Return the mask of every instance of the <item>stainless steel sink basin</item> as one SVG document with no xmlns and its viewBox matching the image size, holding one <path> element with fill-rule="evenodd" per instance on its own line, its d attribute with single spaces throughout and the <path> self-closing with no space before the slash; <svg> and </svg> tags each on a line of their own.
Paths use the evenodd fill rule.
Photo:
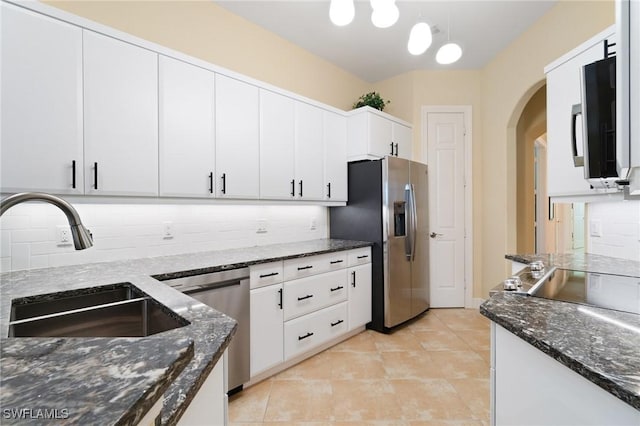
<svg viewBox="0 0 640 426">
<path fill-rule="evenodd" d="M 37 296 L 12 300 L 9 328 L 9 337 L 143 337 L 188 325 L 188 322 L 146 294 L 129 283 L 120 283 L 111 285 L 92 288 Z"/>
</svg>

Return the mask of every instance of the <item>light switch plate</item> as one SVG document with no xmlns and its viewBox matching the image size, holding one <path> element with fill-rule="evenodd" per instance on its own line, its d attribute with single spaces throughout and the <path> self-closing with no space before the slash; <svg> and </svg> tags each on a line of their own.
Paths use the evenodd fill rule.
<svg viewBox="0 0 640 426">
<path fill-rule="evenodd" d="M 602 237 L 602 224 L 600 220 L 592 220 L 590 221 L 589 232 L 590 236 L 595 237 Z"/>
<path fill-rule="evenodd" d="M 257 222 L 257 226 L 256 233 L 262 234 L 263 233 L 267 233 L 268 231 L 268 223 L 266 219 L 259 219 Z"/>
</svg>

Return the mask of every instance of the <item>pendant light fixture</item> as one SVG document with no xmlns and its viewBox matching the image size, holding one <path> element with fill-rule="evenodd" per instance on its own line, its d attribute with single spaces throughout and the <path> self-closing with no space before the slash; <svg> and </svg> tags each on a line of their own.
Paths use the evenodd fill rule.
<svg viewBox="0 0 640 426">
<path fill-rule="evenodd" d="M 424 53 L 430 46 L 432 42 L 432 34 L 430 26 L 426 23 L 422 22 L 418 22 L 411 29 L 407 47 L 410 54 L 415 55 L 420 55 Z"/>
<path fill-rule="evenodd" d="M 449 17 L 448 15 L 447 36 L 447 43 L 440 47 L 436 55 L 436 60 L 439 64 L 446 65 L 451 64 L 455 62 L 461 58 L 462 54 L 462 48 L 456 43 L 450 41 L 450 26 Z"/>
<path fill-rule="evenodd" d="M 331 0 L 329 13 L 330 19 L 333 24 L 337 26 L 345 26 L 352 22 L 355 15 L 354 0 Z"/>
<path fill-rule="evenodd" d="M 381 28 L 387 28 L 395 24 L 399 17 L 399 10 L 394 0 L 370 0 L 373 11 L 372 10 L 371 20 L 374 26 Z"/>
</svg>

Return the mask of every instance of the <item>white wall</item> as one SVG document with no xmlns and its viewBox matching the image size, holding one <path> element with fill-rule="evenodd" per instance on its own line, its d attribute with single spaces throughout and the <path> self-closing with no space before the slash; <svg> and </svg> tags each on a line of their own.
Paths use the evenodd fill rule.
<svg viewBox="0 0 640 426">
<path fill-rule="evenodd" d="M 627 201 L 623 202 L 601 203 L 588 203 L 587 252 L 589 253 L 640 261 L 640 201 Z"/>
<path fill-rule="evenodd" d="M 266 205 L 145 204 L 92 204 L 74 203 L 86 227 L 90 229 L 94 237 L 94 247 L 76 252 L 71 244 L 61 246 L 57 244 L 58 226 L 69 226 L 64 214 L 52 205 L 36 203 L 26 203 L 10 208 L 0 220 L 0 272 L 9 271 L 165 255 L 208 250 L 219 250 L 276 243 L 302 241 L 328 237 L 327 208 L 318 206 Z M 267 220 L 267 233 L 257 234 L 258 220 Z M 163 238 L 165 223 L 170 222 L 174 238 Z M 310 230 L 312 217 L 316 223 L 316 230 Z"/>
</svg>

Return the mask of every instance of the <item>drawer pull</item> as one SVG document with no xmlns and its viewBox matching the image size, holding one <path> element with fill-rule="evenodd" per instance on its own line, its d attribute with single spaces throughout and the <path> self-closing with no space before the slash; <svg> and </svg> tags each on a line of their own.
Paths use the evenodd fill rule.
<svg viewBox="0 0 640 426">
<path fill-rule="evenodd" d="M 332 292 L 337 291 L 344 288 L 343 286 L 337 286 L 339 287 L 331 288 L 330 291 Z"/>
<path fill-rule="evenodd" d="M 364 255 L 360 256 L 357 256 L 357 259 L 361 259 L 369 257 L 368 255 Z"/>
<path fill-rule="evenodd" d="M 303 270 L 305 270 L 313 268 L 313 266 L 311 265 L 307 265 L 309 266 L 299 267 L 297 269 L 298 271 Z"/>
<path fill-rule="evenodd" d="M 330 261 L 330 264 L 336 264 L 341 263 L 345 260 L 341 259 L 340 260 Z"/>
<path fill-rule="evenodd" d="M 344 320 L 339 320 L 336 322 L 332 322 L 331 325 L 333 327 L 340 324 L 344 322 Z"/>
<path fill-rule="evenodd" d="M 259 278 L 263 278 L 279 275 L 279 273 L 278 272 L 275 272 L 267 274 L 259 275 Z"/>
<path fill-rule="evenodd" d="M 299 297 L 296 299 L 299 301 L 311 298 L 314 296 L 312 295 L 305 295 L 307 296 Z"/>
<path fill-rule="evenodd" d="M 314 335 L 314 333 L 312 332 L 308 332 L 306 335 L 302 336 L 298 336 L 298 339 L 299 341 L 305 339 Z"/>
</svg>

